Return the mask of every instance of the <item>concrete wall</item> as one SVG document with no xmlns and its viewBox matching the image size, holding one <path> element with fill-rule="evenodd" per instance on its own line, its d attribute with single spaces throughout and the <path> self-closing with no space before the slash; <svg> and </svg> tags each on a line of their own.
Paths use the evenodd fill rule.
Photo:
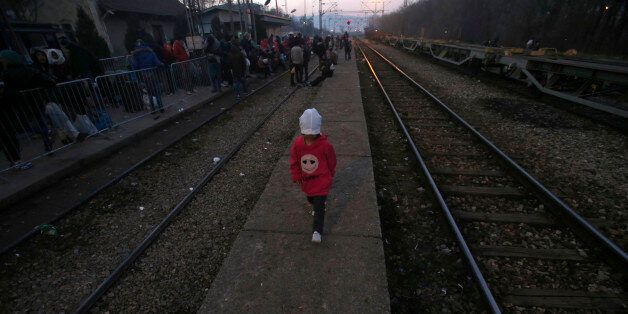
<svg viewBox="0 0 628 314">
<path fill-rule="evenodd" d="M 99 13 L 97 7 L 96 0 L 56 0 L 52 1 L 39 1 L 39 5 L 37 13 L 37 23 L 46 23 L 62 25 L 67 24 L 71 25 L 72 29 L 75 30 L 77 18 L 77 8 L 78 6 L 82 7 L 85 12 L 92 17 L 92 19 L 100 36 L 104 38 L 111 51 L 112 49 L 112 44 L 105 26 L 101 22 Z"/>
<path fill-rule="evenodd" d="M 138 17 L 127 16 L 118 14 L 120 15 L 111 15 L 104 20 L 111 40 L 113 50 L 112 56 L 119 56 L 129 54 L 124 44 L 124 40 L 127 29 L 127 20 L 131 18 L 136 18 Z M 158 17 L 142 17 L 140 21 L 140 27 L 144 29 L 156 39 L 154 40 L 160 40 L 153 32 L 153 25 L 159 25 L 163 28 L 164 34 L 170 41 L 174 36 L 174 27 L 175 23 L 173 19 Z"/>
</svg>

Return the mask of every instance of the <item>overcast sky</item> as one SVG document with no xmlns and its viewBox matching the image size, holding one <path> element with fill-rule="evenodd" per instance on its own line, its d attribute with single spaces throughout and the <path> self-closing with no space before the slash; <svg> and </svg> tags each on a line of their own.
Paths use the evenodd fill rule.
<svg viewBox="0 0 628 314">
<path fill-rule="evenodd" d="M 402 4 L 404 0 L 322 0 L 325 3 L 331 3 L 336 2 L 338 5 L 338 9 L 347 12 L 342 15 L 358 15 L 362 16 L 364 14 L 356 13 L 349 13 L 346 11 L 361 11 L 366 8 L 361 3 L 368 3 L 371 10 L 372 9 L 376 9 L 381 10 L 382 5 L 382 1 L 384 2 L 384 7 L 386 12 L 398 9 Z M 287 11 L 289 12 L 296 8 L 295 16 L 303 15 L 304 4 L 305 2 L 307 15 L 312 15 L 312 6 L 314 3 L 314 14 L 318 15 L 318 6 L 319 0 L 271 0 L 269 7 L 274 7 L 276 1 L 279 7 L 283 9 L 284 6 L 287 2 Z M 263 4 L 265 0 L 254 0 L 254 2 Z M 328 4 L 323 7 L 328 8 Z"/>
</svg>

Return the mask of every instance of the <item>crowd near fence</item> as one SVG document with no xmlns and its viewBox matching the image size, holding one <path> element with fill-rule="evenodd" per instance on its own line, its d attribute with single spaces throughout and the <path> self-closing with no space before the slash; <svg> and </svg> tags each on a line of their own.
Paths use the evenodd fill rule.
<svg viewBox="0 0 628 314">
<path fill-rule="evenodd" d="M 85 138 L 105 131 L 120 125 L 134 121 L 142 117 L 163 111 L 179 102 L 172 101 L 168 103 L 163 100 L 165 96 L 182 91 L 192 92 L 196 87 L 211 86 L 211 80 L 208 71 L 208 61 L 206 57 L 197 58 L 167 66 L 138 70 L 128 70 L 128 55 L 100 60 L 106 70 L 105 74 L 92 79 L 88 78 L 60 83 L 53 87 L 28 90 L 21 92 L 24 103 L 11 117 L 0 117 L 0 134 L 4 151 L 18 151 L 22 161 L 30 161 L 55 152 Z M 11 169 L 10 162 L 16 160 L 5 160 L 5 166 L 0 166 L 0 173 Z M 13 138 L 13 132 L 17 133 L 18 144 L 6 139 Z"/>
</svg>

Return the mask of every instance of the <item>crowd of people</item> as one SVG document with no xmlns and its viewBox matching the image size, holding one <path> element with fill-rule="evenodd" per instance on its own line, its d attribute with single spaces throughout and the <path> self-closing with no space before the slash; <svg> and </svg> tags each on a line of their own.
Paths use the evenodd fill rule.
<svg viewBox="0 0 628 314">
<path fill-rule="evenodd" d="M 161 78 L 146 71 L 139 75 L 144 91 L 149 95 L 151 112 L 164 111 L 160 94 L 172 94 L 177 87 L 182 87 L 189 94 L 195 93 L 193 75 L 171 75 L 169 65 L 199 57 L 207 57 L 207 69 L 201 69 L 209 78 L 213 92 L 219 92 L 226 87 L 232 87 L 237 101 L 248 92 L 246 78 L 256 74 L 259 78 L 266 78 L 279 71 L 290 71 L 290 82 L 292 86 L 314 86 L 331 76 L 338 61 L 337 51 L 345 49 L 345 60 L 351 59 L 351 40 L 348 35 L 322 37 L 318 36 L 311 37 L 290 33 L 285 36 L 273 35 L 254 41 L 247 32 L 239 36 L 224 34 L 206 36 L 201 50 L 190 51 L 182 36 L 169 41 L 157 42 L 147 35 L 137 39 L 128 59 L 128 70 L 132 71 L 156 68 L 162 68 L 169 73 Z M 30 50 L 31 65 L 15 51 L 6 50 L 0 51 L 0 63 L 2 67 L 0 87 L 0 146 L 11 166 L 17 169 L 29 169 L 33 164 L 21 161 L 21 149 L 17 134 L 23 131 L 38 133 L 43 138 L 45 151 L 51 151 L 56 134 L 55 129 L 62 129 L 65 137 L 63 143 L 81 141 L 87 136 L 107 127 L 111 122 L 104 108 L 85 108 L 85 98 L 94 97 L 94 85 L 86 84 L 80 90 L 78 103 L 61 105 L 48 101 L 28 101 L 20 92 L 41 88 L 49 88 L 66 81 L 86 79 L 92 80 L 105 73 L 102 64 L 89 50 L 63 36 L 59 42 L 66 52 L 53 48 L 35 47 Z M 314 55 L 318 57 L 320 75 L 310 82 L 310 59 Z M 21 122 L 16 122 L 16 116 L 18 121 L 31 121 L 27 131 Z M 192 65 L 183 64 L 182 70 L 190 73 Z M 102 123 L 98 123 L 98 113 L 107 116 Z M 114 96 L 103 94 L 103 98 L 113 98 Z M 68 105 L 73 110 L 65 110 Z"/>
</svg>

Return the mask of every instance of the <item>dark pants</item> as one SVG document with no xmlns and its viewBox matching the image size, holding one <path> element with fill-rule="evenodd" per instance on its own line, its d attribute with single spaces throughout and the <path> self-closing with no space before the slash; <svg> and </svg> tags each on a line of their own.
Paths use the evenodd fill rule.
<svg viewBox="0 0 628 314">
<path fill-rule="evenodd" d="M 345 60 L 350 60 L 351 58 L 351 50 L 349 50 L 345 49 Z"/>
<path fill-rule="evenodd" d="M 303 72 L 304 82 L 308 82 L 309 80 L 309 62 L 304 62 L 303 65 Z"/>
<path fill-rule="evenodd" d="M 293 75 L 291 72 L 290 81 L 291 85 L 294 86 L 295 84 L 295 76 L 297 84 L 302 82 L 302 65 L 300 64 L 293 64 L 292 67 L 294 68 L 295 72 Z"/>
<path fill-rule="evenodd" d="M 20 144 L 18 140 L 17 135 L 16 127 L 11 120 L 11 115 L 7 112 L 0 112 L 0 147 L 4 153 L 9 162 L 12 164 L 18 160 L 20 160 Z"/>
<path fill-rule="evenodd" d="M 322 236 L 324 227 L 324 221 L 326 201 L 326 195 L 322 196 L 308 196 L 307 201 L 313 206 L 314 212 L 313 231 L 318 231 Z"/>
</svg>

